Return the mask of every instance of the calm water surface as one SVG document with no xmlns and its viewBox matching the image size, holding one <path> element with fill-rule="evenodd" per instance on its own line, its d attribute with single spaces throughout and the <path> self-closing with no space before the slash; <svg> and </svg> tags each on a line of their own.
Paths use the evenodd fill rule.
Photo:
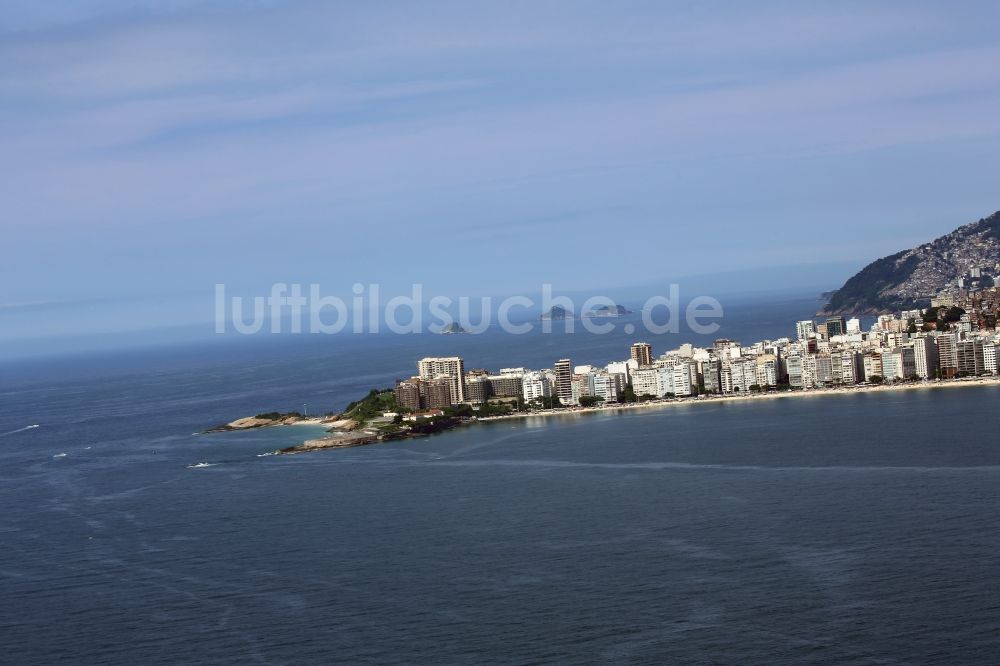
<svg viewBox="0 0 1000 666">
<path fill-rule="evenodd" d="M 15 664 L 263 663 L 645 663 L 994 664 L 1000 651 L 1000 444 L 997 439 L 999 389 L 986 387 L 684 406 L 669 409 L 493 423 L 414 441 L 289 457 L 257 456 L 317 433 L 309 426 L 204 436 L 190 434 L 217 422 L 265 408 L 335 407 L 372 385 L 384 385 L 424 349 L 326 348 L 217 348 L 7 367 L 0 376 L 0 662 Z M 497 368 L 505 350 L 484 344 L 481 364 Z M 560 350 L 536 346 L 524 354 L 556 359 Z"/>
</svg>

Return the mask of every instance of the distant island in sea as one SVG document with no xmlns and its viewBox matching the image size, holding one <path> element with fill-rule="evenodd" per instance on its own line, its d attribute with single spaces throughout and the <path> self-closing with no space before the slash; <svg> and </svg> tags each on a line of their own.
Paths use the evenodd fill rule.
<svg viewBox="0 0 1000 666">
<path fill-rule="evenodd" d="M 456 322 L 453 322 L 441 328 L 437 333 L 445 335 L 452 334 L 461 334 L 468 333 L 468 331 Z"/>
<path fill-rule="evenodd" d="M 618 305 L 611 306 L 603 305 L 596 307 L 591 311 L 584 313 L 583 316 L 589 318 L 611 318 L 624 316 L 633 312 L 627 309 L 624 306 Z"/>
<path fill-rule="evenodd" d="M 611 318 L 623 316 L 633 312 L 621 305 L 600 305 L 582 314 L 584 318 Z M 562 320 L 575 318 L 573 313 L 565 308 L 557 305 L 551 308 L 539 317 L 542 320 Z"/>
</svg>

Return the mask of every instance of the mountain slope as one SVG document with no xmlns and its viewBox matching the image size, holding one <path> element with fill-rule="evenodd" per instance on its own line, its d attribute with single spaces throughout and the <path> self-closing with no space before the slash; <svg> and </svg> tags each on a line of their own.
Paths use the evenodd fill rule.
<svg viewBox="0 0 1000 666">
<path fill-rule="evenodd" d="M 1000 274 L 1000 210 L 990 216 L 962 227 L 929 243 L 876 260 L 849 279 L 830 299 L 821 314 L 875 314 L 896 310 L 927 306 L 931 298 L 943 294 L 955 294 L 959 289 L 958 280 L 969 273 L 970 269 L 979 268 L 987 285 L 992 277 Z"/>
</svg>

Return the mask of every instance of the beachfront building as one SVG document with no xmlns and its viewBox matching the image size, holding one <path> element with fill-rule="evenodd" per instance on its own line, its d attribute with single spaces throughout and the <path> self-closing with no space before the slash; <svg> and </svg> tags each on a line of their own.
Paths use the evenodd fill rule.
<svg viewBox="0 0 1000 666">
<path fill-rule="evenodd" d="M 552 396 L 552 388 L 549 379 L 544 373 L 536 371 L 527 372 L 522 375 L 523 397 L 526 402 Z"/>
<path fill-rule="evenodd" d="M 605 372 L 598 372 L 592 375 L 592 395 L 602 398 L 606 403 L 617 402 L 621 391 L 624 389 L 623 376 L 618 374 L 612 374 Z"/>
<path fill-rule="evenodd" d="M 490 396 L 503 398 L 506 397 L 523 397 L 523 379 L 525 372 L 525 368 L 503 368 L 498 375 L 488 375 L 487 379 L 490 385 Z"/>
<path fill-rule="evenodd" d="M 915 355 L 912 347 L 898 347 L 893 349 L 882 352 L 881 358 L 882 364 L 882 375 L 885 380 L 892 381 L 905 380 L 916 376 Z"/>
<path fill-rule="evenodd" d="M 423 380 L 445 378 L 449 379 L 450 393 L 450 404 L 457 404 L 465 401 L 464 378 L 465 380 L 464 363 L 461 357 L 427 357 L 418 361 L 418 375 Z"/>
<path fill-rule="evenodd" d="M 470 374 L 466 376 L 465 385 L 466 402 L 474 405 L 486 403 L 491 396 L 491 385 L 488 376 L 480 374 Z"/>
<path fill-rule="evenodd" d="M 793 388 L 803 388 L 803 371 L 802 356 L 797 354 L 786 357 L 785 364 L 789 385 Z"/>
<path fill-rule="evenodd" d="M 706 393 L 717 393 L 721 392 L 720 364 L 718 359 L 713 356 L 701 362 L 701 367 L 702 383 Z"/>
<path fill-rule="evenodd" d="M 722 377 L 722 389 L 723 393 L 728 393 L 745 392 L 749 391 L 751 386 L 757 384 L 756 369 L 756 360 L 753 358 L 740 358 L 723 366 L 721 373 Z"/>
<path fill-rule="evenodd" d="M 983 355 L 983 344 L 981 339 L 975 338 L 974 339 L 958 341 L 956 345 L 956 353 L 958 374 L 964 376 L 975 376 L 981 374 L 983 371 L 984 360 Z"/>
<path fill-rule="evenodd" d="M 797 340 L 804 341 L 815 336 L 816 330 L 814 322 L 811 320 L 804 320 L 796 323 L 796 332 Z"/>
<path fill-rule="evenodd" d="M 778 358 L 772 354 L 764 354 L 757 357 L 756 378 L 756 384 L 763 387 L 768 386 L 776 386 L 778 382 L 780 371 L 780 366 Z"/>
<path fill-rule="evenodd" d="M 572 368 L 572 364 L 570 359 L 561 359 L 556 362 L 554 367 L 555 373 L 555 383 L 554 392 L 563 404 L 573 404 L 573 396 L 572 381 L 573 377 Z"/>
<path fill-rule="evenodd" d="M 803 356 L 802 367 L 802 380 L 803 388 L 809 389 L 818 387 L 816 382 L 817 373 L 816 362 L 817 354 L 810 353 Z"/>
<path fill-rule="evenodd" d="M 871 381 L 873 377 L 883 377 L 883 371 L 882 356 L 881 352 L 876 351 L 872 351 L 865 354 L 863 360 L 864 377 L 865 381 Z"/>
<path fill-rule="evenodd" d="M 983 372 L 991 374 L 997 374 L 997 345 L 991 342 L 983 344 Z"/>
<path fill-rule="evenodd" d="M 932 379 L 936 378 L 938 370 L 938 348 L 932 336 L 922 336 L 914 339 L 913 344 L 915 369 L 915 373 L 918 378 L 925 379 Z"/>
<path fill-rule="evenodd" d="M 939 365 L 941 378 L 950 378 L 955 377 L 958 373 L 957 333 L 943 333 L 938 335 L 936 339 L 938 350 Z"/>
<path fill-rule="evenodd" d="M 685 396 L 693 394 L 698 380 L 697 363 L 690 359 L 662 359 L 656 368 L 656 396 Z"/>
<path fill-rule="evenodd" d="M 859 352 L 851 350 L 845 350 L 840 353 L 840 382 L 846 385 L 860 383 L 864 378 L 863 356 Z"/>
<path fill-rule="evenodd" d="M 665 393 L 661 390 L 662 384 L 660 377 L 661 368 L 640 368 L 632 372 L 631 378 L 633 391 L 636 396 L 661 396 Z"/>
</svg>

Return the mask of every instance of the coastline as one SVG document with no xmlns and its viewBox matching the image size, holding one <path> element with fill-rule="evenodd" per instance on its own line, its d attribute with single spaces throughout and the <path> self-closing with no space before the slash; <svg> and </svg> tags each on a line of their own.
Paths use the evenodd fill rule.
<svg viewBox="0 0 1000 666">
<path fill-rule="evenodd" d="M 456 426 L 496 422 L 514 419 L 528 419 L 542 417 L 565 416 L 668 408 L 681 405 L 744 402 L 790 398 L 825 397 L 830 396 L 977 386 L 1000 386 L 1000 376 L 995 376 L 875 385 L 859 385 L 803 390 L 723 395 L 708 395 L 673 398 L 664 398 L 634 403 L 619 403 L 589 407 L 571 407 L 513 413 L 500 416 L 476 417 L 458 422 L 440 432 L 452 429 Z M 340 449 L 429 436 L 434 433 L 415 433 L 394 437 L 380 437 L 370 431 L 361 430 L 354 432 L 330 429 L 326 436 L 307 440 L 297 445 L 259 455 L 289 455 L 327 449 Z M 295 421 L 275 422 L 261 427 L 308 425 L 313 426 L 329 426 L 333 421 L 328 417 L 307 417 Z"/>
<path fill-rule="evenodd" d="M 977 386 L 1000 385 L 1000 376 L 994 377 L 981 377 L 874 385 L 860 385 L 801 390 L 772 391 L 760 393 L 694 396 L 675 398 L 664 398 L 635 403 L 619 403 L 589 407 L 568 407 L 517 413 L 498 416 L 477 418 L 475 422 L 489 422 L 516 419 L 644 409 L 653 409 L 666 408 L 677 405 L 703 404 L 805 397 L 817 397 L 863 393 Z"/>
</svg>

